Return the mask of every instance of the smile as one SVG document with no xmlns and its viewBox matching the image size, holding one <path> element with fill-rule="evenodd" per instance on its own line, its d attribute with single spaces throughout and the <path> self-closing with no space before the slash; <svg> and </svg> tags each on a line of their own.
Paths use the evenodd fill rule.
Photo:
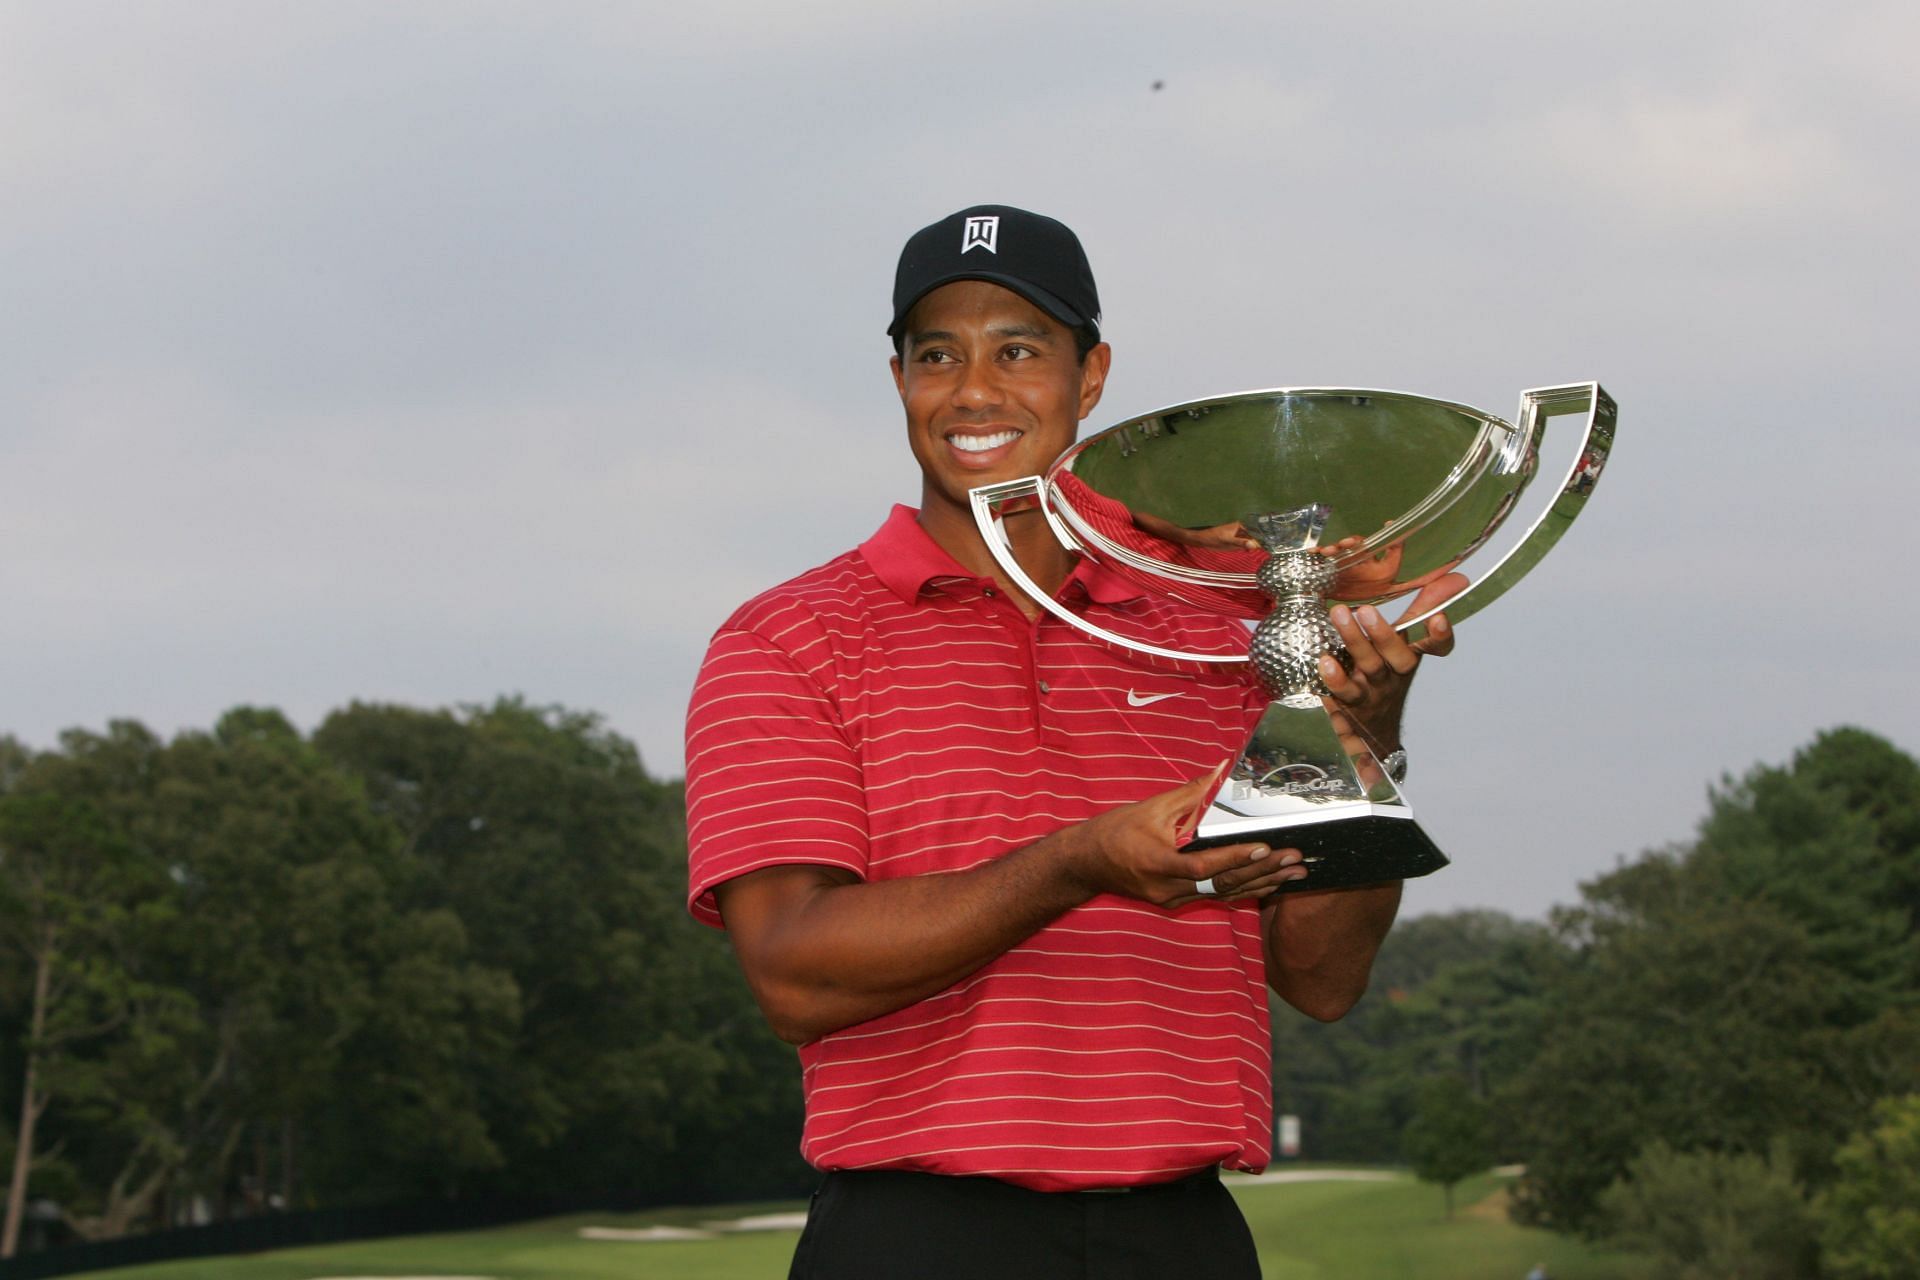
<svg viewBox="0 0 1920 1280">
<path fill-rule="evenodd" d="M 984 452 L 1010 443 L 1019 438 L 1023 433 L 1017 430 L 1009 430 L 979 437 L 957 434 L 948 436 L 949 443 L 962 452 L 975 453 Z"/>
</svg>

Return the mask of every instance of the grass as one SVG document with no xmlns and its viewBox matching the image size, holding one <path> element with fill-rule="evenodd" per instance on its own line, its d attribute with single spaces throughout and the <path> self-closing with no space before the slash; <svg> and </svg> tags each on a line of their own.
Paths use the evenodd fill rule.
<svg viewBox="0 0 1920 1280">
<path fill-rule="evenodd" d="M 1234 1189 L 1256 1237 L 1267 1280 L 1522 1280 L 1533 1263 L 1544 1261 L 1553 1280 L 1640 1280 L 1645 1266 L 1631 1257 L 1598 1253 L 1576 1242 L 1511 1224 L 1500 1207 L 1504 1183 L 1488 1175 L 1456 1188 L 1456 1216 L 1447 1222 L 1439 1189 L 1412 1181 L 1268 1184 L 1236 1183 Z M 575 1216 L 464 1234 L 406 1237 L 237 1257 L 200 1259 L 97 1273 L 115 1280 L 301 1280 L 356 1276 L 477 1276 L 505 1280 L 752 1280 L 785 1277 L 795 1238 L 794 1232 L 737 1233 L 703 1241 L 619 1243 L 580 1240 L 581 1226 L 695 1225 L 715 1219 L 804 1208 L 797 1202 Z"/>
<path fill-rule="evenodd" d="M 1638 1280 L 1648 1273 L 1643 1261 L 1623 1255 L 1599 1253 L 1579 1242 L 1508 1222 L 1504 1209 L 1505 1181 L 1486 1175 L 1455 1187 L 1456 1215 L 1447 1221 L 1441 1189 L 1406 1178 L 1395 1182 L 1332 1182 L 1241 1186 L 1235 1192 L 1256 1238 L 1266 1280 L 1521 1280 L 1536 1262 L 1544 1262 L 1552 1280 Z"/>
</svg>

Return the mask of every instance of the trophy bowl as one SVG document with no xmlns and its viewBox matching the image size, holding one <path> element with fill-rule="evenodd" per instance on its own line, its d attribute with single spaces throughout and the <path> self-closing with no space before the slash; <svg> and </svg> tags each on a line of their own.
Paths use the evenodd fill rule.
<svg viewBox="0 0 1920 1280">
<path fill-rule="evenodd" d="M 1108 428 L 1074 444 L 1042 475 L 980 487 L 970 494 L 977 522 L 1001 567 L 1037 602 L 1083 631 L 1128 648 L 1184 661 L 1251 663 L 1272 701 L 1214 799 L 1188 848 L 1262 839 L 1301 849 L 1312 874 L 1286 888 L 1329 888 L 1427 875 L 1448 861 L 1417 824 L 1396 780 L 1368 744 L 1341 743 L 1317 668 L 1322 652 L 1345 656 L 1326 612 L 1330 603 L 1378 605 L 1413 593 L 1480 553 L 1487 568 L 1441 607 L 1457 623 L 1505 592 L 1558 541 L 1591 494 L 1611 448 L 1618 408 L 1597 381 L 1526 390 L 1513 423 L 1465 405 L 1400 392 L 1342 388 L 1285 388 L 1251 391 L 1174 405 Z M 1012 554 L 1004 516 L 1036 506 L 1062 544 L 1142 588 L 1210 613 L 1256 622 L 1245 654 L 1196 654 L 1145 644 L 1091 624 L 1032 584 Z M 1573 459 L 1538 518 L 1502 552 L 1485 552 L 1538 474 L 1544 430 L 1554 418 L 1578 424 Z M 1418 641 L 1435 608 L 1395 624 Z"/>
</svg>

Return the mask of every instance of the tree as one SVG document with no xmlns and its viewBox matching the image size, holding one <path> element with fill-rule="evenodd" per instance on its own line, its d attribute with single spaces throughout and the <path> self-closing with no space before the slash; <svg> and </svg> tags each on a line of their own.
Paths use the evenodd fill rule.
<svg viewBox="0 0 1920 1280">
<path fill-rule="evenodd" d="M 518 994 L 507 974 L 470 956 L 466 928 L 445 905 L 406 902 L 418 875 L 393 824 L 374 812 L 359 781 L 315 750 L 277 711 L 239 707 L 222 717 L 212 734 L 182 733 L 157 760 L 155 793 L 137 825 L 142 839 L 164 857 L 180 887 L 179 927 L 168 931 L 159 957 L 194 994 L 201 1019 L 197 1035 L 180 1045 L 180 1060 L 194 1064 L 194 1086 L 162 1108 L 187 1152 L 172 1189 L 224 1206 L 236 1186 L 239 1154 L 249 1146 L 254 1160 L 245 1198 L 261 1205 L 275 1172 L 282 1203 L 296 1199 L 304 1137 L 351 1099 L 351 1127 L 416 1176 L 415 1185 L 445 1186 L 502 1160 L 481 1105 L 485 1078 L 506 1052 L 519 1019 Z"/>
<path fill-rule="evenodd" d="M 29 1184 L 39 1157 L 42 1121 L 57 1098 L 82 1107 L 111 1093 L 97 1046 L 111 1036 L 122 1043 L 151 1044 L 177 1022 L 180 994 L 144 977 L 129 955 L 145 903 L 167 892 L 162 870 L 123 841 L 99 806 L 73 784 L 76 774 L 67 761 L 51 755 L 25 759 L 11 751 L 6 790 L 0 797 L 0 939 L 25 966 L 24 1041 L 14 1146 L 0 1256 L 11 1257 L 17 1248 Z M 156 744 L 136 726 L 120 725 L 114 729 L 114 746 L 143 758 Z"/>
<path fill-rule="evenodd" d="M 1566 917 L 1567 927 L 1582 939 L 1583 962 L 1560 983 L 1533 1061 L 1499 1100 L 1528 1168 L 1514 1194 L 1522 1218 L 1565 1230 L 1596 1230 L 1599 1193 L 1625 1171 L 1628 1162 L 1649 1136 L 1659 1134 L 1681 1149 L 1764 1150 L 1778 1134 L 1799 1139 L 1810 1153 L 1826 1126 L 1851 1113 L 1852 1104 L 1819 1054 L 1822 1028 L 1837 1025 L 1847 1001 L 1818 963 L 1804 929 L 1765 904 L 1694 897 L 1673 880 L 1671 864 L 1650 861 L 1590 888 L 1594 906 Z M 1627 911 L 1625 901 L 1647 897 Z"/>
<path fill-rule="evenodd" d="M 1600 1198 L 1610 1241 L 1619 1247 L 1652 1255 L 1659 1280 L 1798 1280 L 1813 1273 L 1813 1232 L 1807 1196 L 1794 1178 L 1791 1158 L 1778 1146 L 1766 1156 L 1708 1151 L 1682 1154 L 1658 1140 L 1642 1150 Z"/>
<path fill-rule="evenodd" d="M 1883 1100 L 1874 1112 L 1875 1127 L 1856 1135 L 1837 1154 L 1838 1177 L 1818 1204 L 1824 1273 L 1836 1280 L 1909 1280 L 1920 1271 L 1920 1093 Z"/>
<path fill-rule="evenodd" d="M 1443 1186 L 1447 1219 L 1453 1216 L 1454 1188 L 1461 1179 L 1484 1171 L 1492 1164 L 1493 1154 L 1487 1105 L 1474 1096 L 1466 1081 L 1456 1076 L 1442 1076 L 1422 1083 L 1416 1113 L 1403 1134 L 1402 1148 L 1418 1179 Z"/>
<path fill-rule="evenodd" d="M 1323 1025 L 1277 1004 L 1272 1013 L 1276 1099 L 1285 1110 L 1300 1115 L 1315 1158 L 1390 1161 L 1401 1157 L 1401 1136 L 1415 1112 L 1420 1083 L 1438 1074 L 1464 1077 L 1475 1097 L 1488 1098 L 1526 1064 L 1532 1054 L 1544 985 L 1563 962 L 1563 949 L 1546 927 L 1491 911 L 1463 911 L 1412 919 L 1398 924 L 1382 947 L 1366 997 L 1341 1021 Z"/>
<path fill-rule="evenodd" d="M 597 717 L 507 700 L 454 713 L 356 704 L 329 717 L 314 736 L 317 748 L 362 780 L 374 809 L 396 825 L 407 856 L 418 868 L 411 901 L 450 910 L 466 931 L 470 947 L 511 976 L 521 999 L 522 1023 L 480 1079 L 479 1106 L 503 1157 L 496 1174 L 465 1185 L 503 1191 L 533 1187 L 552 1192 L 618 1187 L 691 1195 L 716 1178 L 754 1181 L 763 1194 L 796 1190 L 806 1176 L 795 1152 L 800 1102 L 791 1051 L 768 1033 L 720 936 L 693 923 L 685 909 L 684 809 L 680 789 L 648 778 L 631 744 L 604 729 Z M 388 1167 L 384 1153 L 342 1145 L 330 1159 L 343 1173 Z M 715 1148 L 733 1153 L 724 1171 L 705 1156 Z M 396 1168 L 396 1181 L 413 1180 L 417 1172 Z"/>
<path fill-rule="evenodd" d="M 1901 892 L 1920 851 L 1912 843 L 1916 771 L 1905 757 L 1869 734 L 1840 731 L 1822 736 L 1786 769 L 1758 769 L 1718 792 L 1696 845 L 1648 855 L 1584 886 L 1582 906 L 1556 912 L 1556 929 L 1570 957 L 1547 988 L 1536 1056 L 1495 1101 L 1529 1170 L 1516 1189 L 1516 1210 L 1525 1220 L 1586 1233 L 1599 1229 L 1598 1198 L 1650 1136 L 1661 1135 L 1679 1151 L 1763 1152 L 1780 1138 L 1803 1178 L 1826 1177 L 1839 1135 L 1859 1128 L 1875 1098 L 1920 1087 L 1920 1019 L 1912 1011 L 1920 951 Z"/>
<path fill-rule="evenodd" d="M 60 750 L 36 754 L 0 736 L 0 1064 L 17 1101 L 9 1196 L 15 1235 L 29 1192 L 58 1196 L 71 1229 L 92 1239 L 182 1219 L 190 1207 L 216 1214 L 490 1192 L 777 1195 L 806 1184 L 796 1145 L 801 1109 L 791 1050 L 767 1032 L 719 934 L 695 925 L 685 911 L 684 807 L 679 787 L 647 777 L 632 747 L 587 715 L 507 701 L 454 713 L 356 706 L 333 716 L 309 742 L 276 710 L 243 707 L 165 744 L 134 723 L 63 735 Z"/>
<path fill-rule="evenodd" d="M 1867 1018 L 1920 984 L 1920 764 L 1875 736 L 1854 728 L 1823 732 L 1785 768 L 1761 767 L 1717 789 L 1687 861 L 1690 874 L 1722 894 L 1771 904 L 1804 924 L 1818 958 L 1844 986 L 1856 1018 Z"/>
<path fill-rule="evenodd" d="M 477 1105 L 478 1082 L 508 1048 L 519 1013 L 511 979 L 468 958 L 463 926 L 447 909 L 403 906 L 410 875 L 394 828 L 373 814 L 358 783 L 318 754 L 277 711 L 242 708 L 225 715 L 213 733 L 186 733 L 165 745 L 135 724 L 63 735 L 61 751 L 36 758 L 0 800 L 0 848 L 7 872 L 0 893 L 0 937 L 12 937 L 40 980 L 15 982 L 28 1042 L 17 1167 L 31 1165 L 42 1125 L 50 1126 L 75 1177 L 63 1203 L 69 1227 L 93 1239 L 176 1218 L 172 1205 L 266 1205 L 269 1157 L 277 1153 L 281 1200 L 292 1200 L 297 1136 L 343 1093 L 354 1101 L 353 1129 L 394 1159 L 413 1159 L 437 1177 L 499 1162 Z M 255 1157 L 248 1176 L 238 1173 L 243 1151 Z M 12 1197 L 24 1198 L 26 1177 L 14 1177 Z"/>
</svg>

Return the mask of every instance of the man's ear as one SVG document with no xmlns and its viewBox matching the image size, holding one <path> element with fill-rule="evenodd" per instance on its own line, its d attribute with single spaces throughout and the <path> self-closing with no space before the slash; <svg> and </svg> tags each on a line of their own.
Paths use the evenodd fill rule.
<svg viewBox="0 0 1920 1280">
<path fill-rule="evenodd" d="M 1081 386 L 1078 411 L 1080 421 L 1087 418 L 1100 401 L 1110 366 L 1111 349 L 1109 344 L 1103 341 L 1094 345 L 1088 352 L 1081 365 Z"/>
<path fill-rule="evenodd" d="M 904 403 L 906 395 L 904 385 L 903 367 L 902 360 L 898 354 L 890 358 L 890 367 L 897 391 Z"/>
</svg>

